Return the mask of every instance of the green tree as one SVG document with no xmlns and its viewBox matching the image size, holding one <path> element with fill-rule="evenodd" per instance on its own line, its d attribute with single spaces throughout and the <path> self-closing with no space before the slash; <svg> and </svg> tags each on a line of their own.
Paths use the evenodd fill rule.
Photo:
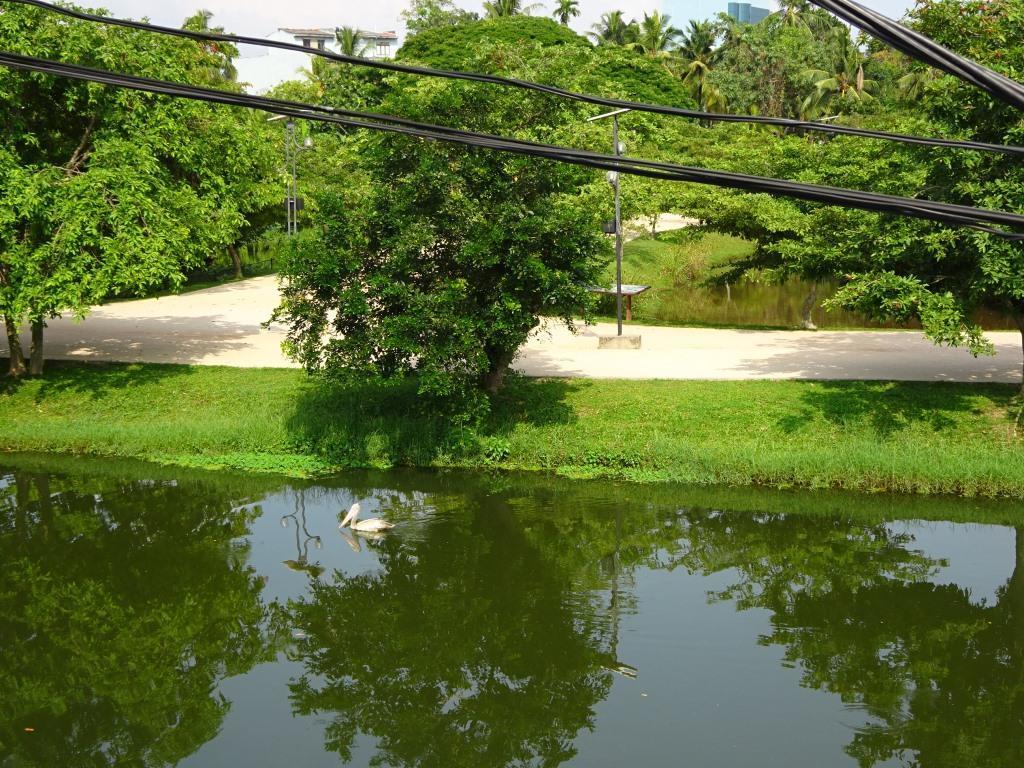
<svg viewBox="0 0 1024 768">
<path fill-rule="evenodd" d="M 603 13 L 599 22 L 593 25 L 592 30 L 589 35 L 597 44 L 602 45 L 607 44 L 623 46 L 635 41 L 638 33 L 637 24 L 633 21 L 626 21 L 622 11 L 616 10 Z"/>
<path fill-rule="evenodd" d="M 450 0 L 411 0 L 410 4 L 401 14 L 405 22 L 407 30 L 410 36 L 415 36 L 426 30 L 447 28 L 467 23 L 479 19 L 478 14 L 460 9 Z"/>
<path fill-rule="evenodd" d="M 557 0 L 556 8 L 551 15 L 563 25 L 568 26 L 570 19 L 580 15 L 579 4 L 578 0 Z"/>
<path fill-rule="evenodd" d="M 838 240 L 861 254 L 860 264 L 846 273 L 847 283 L 834 298 L 834 304 L 857 309 L 877 317 L 920 320 L 927 334 L 938 343 L 967 346 L 977 354 L 990 348 L 970 314 L 977 307 L 987 307 L 1012 314 L 1024 335 L 1024 247 L 974 230 L 952 230 L 904 222 L 886 222 L 871 239 L 870 252 L 857 230 L 837 231 Z M 1024 19 L 1016 3 L 1003 0 L 964 3 L 943 0 L 920 5 L 912 15 L 914 26 L 940 44 L 1015 78 L 1024 69 Z M 930 152 L 917 155 L 927 174 L 920 184 L 933 199 L 1017 212 L 1024 210 L 1024 169 L 1009 156 L 988 153 L 950 152 L 937 156 Z M 1019 144 L 1024 142 L 1024 117 L 1012 106 L 994 102 L 987 94 L 947 75 L 928 86 L 918 105 L 938 134 L 966 137 L 989 142 Z"/>
<path fill-rule="evenodd" d="M 657 11 L 650 14 L 644 13 L 644 17 L 640 23 L 637 36 L 634 45 L 646 55 L 652 58 L 666 57 L 675 46 L 677 39 L 683 33 L 670 24 L 670 17 Z"/>
<path fill-rule="evenodd" d="M 528 14 L 538 7 L 538 3 L 529 4 L 524 6 L 522 0 L 486 0 L 483 5 L 484 12 L 486 18 L 500 18 Z"/>
<path fill-rule="evenodd" d="M 813 119 L 820 116 L 827 107 L 841 110 L 848 104 L 871 100 L 878 87 L 876 82 L 865 75 L 865 59 L 854 43 L 845 27 L 837 27 L 832 30 L 834 40 L 832 64 L 829 70 L 814 69 L 807 72 L 807 78 L 812 82 L 814 90 L 804 100 L 801 111 L 805 119 Z"/>
<path fill-rule="evenodd" d="M 352 185 L 319 201 L 322 210 L 315 236 L 300 244 L 284 270 L 288 278 L 276 317 L 289 325 L 289 352 L 309 370 L 339 375 L 402 377 L 415 373 L 423 394 L 461 398 L 480 386 L 492 391 L 498 389 L 516 352 L 544 314 L 570 319 L 588 311 L 590 300 L 586 287 L 595 281 L 608 251 L 599 229 L 608 197 L 594 173 L 566 166 L 397 136 L 370 134 L 358 138 L 350 147 Z M 509 91 L 484 90 L 455 83 L 421 82 L 394 87 L 380 109 L 435 124 L 459 113 L 469 129 L 565 141 L 585 119 L 582 108 Z"/>
<path fill-rule="evenodd" d="M 249 214 L 262 209 L 277 195 L 271 180 L 276 156 L 263 119 L 252 113 L 4 69 L 0 75 L 0 191 L 0 310 L 6 326 L 11 374 L 20 375 L 26 370 L 17 330 L 27 320 L 32 330 L 31 372 L 42 373 L 44 321 L 64 313 L 83 314 L 114 292 L 139 292 L 184 281 L 183 271 L 236 242 Z M 183 40 L 71 21 L 22 5 L 0 13 L 0 48 L 173 81 L 210 80 L 212 71 L 223 73 L 230 60 L 228 52 Z M 236 87 L 222 78 L 223 87 Z"/>
<path fill-rule="evenodd" d="M 219 62 L 210 67 L 210 85 L 217 85 L 236 82 L 237 77 L 237 70 L 232 61 L 238 56 L 237 48 L 228 43 L 220 42 L 201 43 L 213 61 Z M 212 27 L 210 23 L 214 15 L 211 11 L 202 9 L 186 19 L 182 26 L 183 29 L 202 32 L 224 33 L 224 28 L 220 26 Z"/>
<path fill-rule="evenodd" d="M 335 29 L 335 35 L 339 48 L 339 52 L 348 56 L 364 56 L 370 48 L 370 44 L 362 35 L 358 29 L 351 27 L 345 26 Z"/>
<path fill-rule="evenodd" d="M 709 76 L 720 55 L 719 51 L 715 46 L 719 31 L 712 22 L 691 20 L 678 48 L 678 54 L 681 58 L 683 70 L 683 79 L 700 108 L 706 111 L 724 111 L 726 99 L 720 90 L 710 82 Z"/>
</svg>

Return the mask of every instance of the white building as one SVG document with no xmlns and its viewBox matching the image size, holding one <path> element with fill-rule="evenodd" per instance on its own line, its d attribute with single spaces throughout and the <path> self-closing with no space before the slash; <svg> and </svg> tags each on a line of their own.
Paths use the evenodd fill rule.
<svg viewBox="0 0 1024 768">
<path fill-rule="evenodd" d="M 249 46 L 240 46 L 240 55 L 235 64 L 238 71 L 238 82 L 244 84 L 249 92 L 263 94 L 280 83 L 299 78 L 301 69 L 310 67 L 310 55 L 295 51 Z M 339 51 L 334 29 L 320 28 L 281 28 L 267 36 L 268 40 L 291 43 L 315 50 Z M 395 31 L 377 32 L 359 30 L 360 37 L 367 46 L 364 56 L 373 59 L 391 59 L 398 46 L 398 35 Z"/>
</svg>

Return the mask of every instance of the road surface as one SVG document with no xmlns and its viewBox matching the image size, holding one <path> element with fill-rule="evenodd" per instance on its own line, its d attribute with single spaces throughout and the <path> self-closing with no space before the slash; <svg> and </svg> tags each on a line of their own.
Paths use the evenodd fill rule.
<svg viewBox="0 0 1024 768">
<path fill-rule="evenodd" d="M 548 324 L 524 346 L 513 366 L 528 376 L 645 379 L 855 379 L 1020 382 L 1022 363 L 1020 335 L 1015 332 L 989 333 L 997 349 L 997 356 L 974 358 L 966 350 L 935 347 L 919 333 L 908 331 L 765 331 L 627 326 L 627 332 L 643 336 L 641 350 L 598 350 L 597 335 L 615 333 L 613 324 L 585 328 L 576 336 L 557 324 Z M 278 302 L 277 277 L 265 276 L 175 296 L 115 303 L 96 308 L 81 324 L 69 318 L 50 321 L 46 334 L 47 358 L 263 367 L 294 366 L 279 350 L 286 329 L 277 325 L 261 328 Z M 6 343 L 0 340 L 0 356 L 6 355 Z"/>
</svg>

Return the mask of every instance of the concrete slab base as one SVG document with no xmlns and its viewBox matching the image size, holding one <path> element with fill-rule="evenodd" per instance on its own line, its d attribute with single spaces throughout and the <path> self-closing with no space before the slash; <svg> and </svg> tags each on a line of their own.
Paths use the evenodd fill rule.
<svg viewBox="0 0 1024 768">
<path fill-rule="evenodd" d="M 637 350 L 641 349 L 641 335 L 615 335 L 613 336 L 598 336 L 598 349 L 604 349 Z"/>
</svg>

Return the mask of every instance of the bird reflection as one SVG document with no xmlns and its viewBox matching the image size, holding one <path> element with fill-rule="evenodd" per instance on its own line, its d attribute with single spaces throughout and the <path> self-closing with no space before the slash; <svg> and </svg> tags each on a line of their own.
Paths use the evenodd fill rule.
<svg viewBox="0 0 1024 768">
<path fill-rule="evenodd" d="M 295 542 L 297 554 L 295 559 L 283 560 L 283 564 L 291 570 L 304 572 L 317 579 L 326 570 L 318 562 L 310 563 L 308 559 L 308 549 L 311 541 L 317 550 L 322 549 L 322 541 L 320 536 L 310 534 L 307 528 L 304 490 L 300 489 L 295 495 L 295 512 L 282 516 L 281 521 L 282 528 L 289 528 L 289 519 L 295 524 Z"/>
</svg>

